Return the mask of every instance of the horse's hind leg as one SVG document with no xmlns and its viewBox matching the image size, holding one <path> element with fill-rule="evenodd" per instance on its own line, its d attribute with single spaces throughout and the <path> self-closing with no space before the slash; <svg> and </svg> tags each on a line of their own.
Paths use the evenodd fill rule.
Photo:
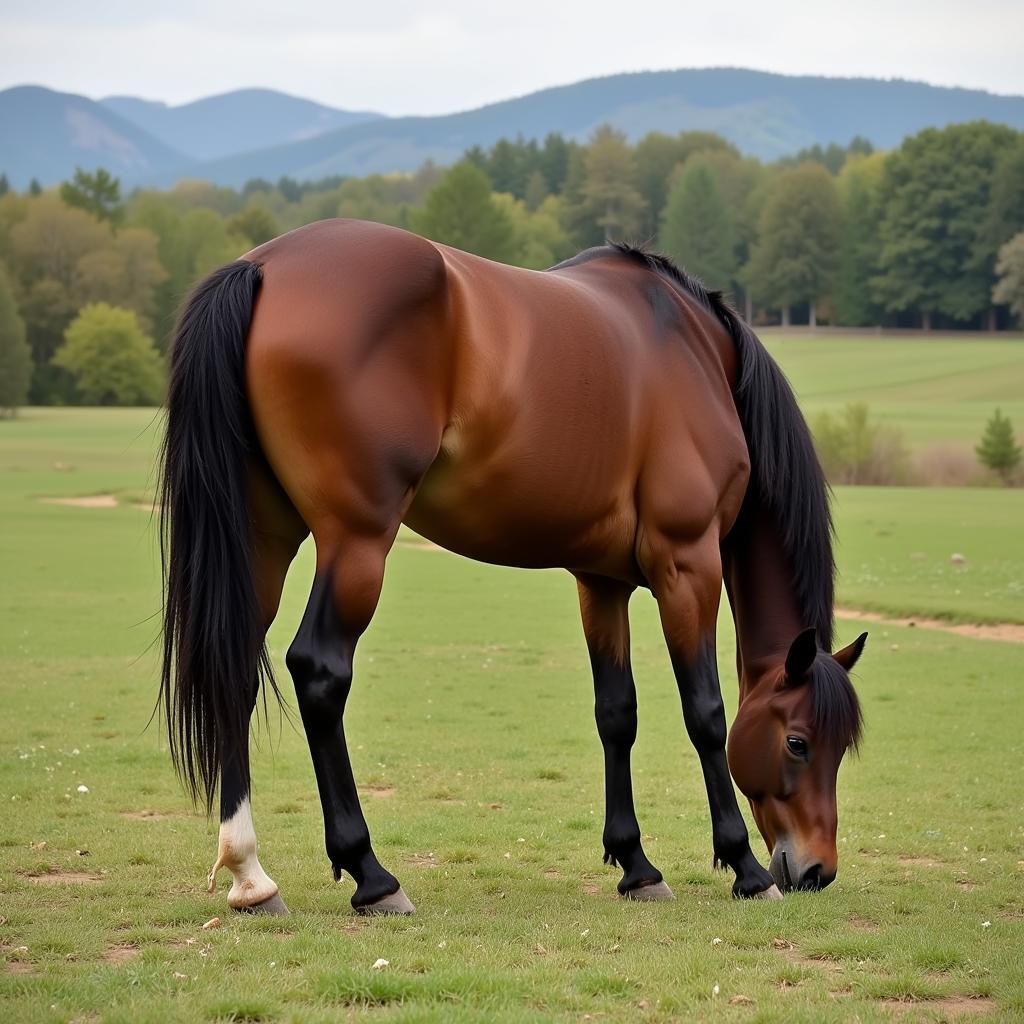
<svg viewBox="0 0 1024 1024">
<path fill-rule="evenodd" d="M 357 883 L 351 903 L 359 913 L 413 914 L 414 908 L 396 878 L 381 866 L 371 846 L 370 835 L 360 805 L 346 742 L 343 717 L 351 686 L 355 644 L 373 616 L 382 584 L 385 558 L 397 528 L 397 520 L 384 536 L 370 537 L 347 533 L 326 538 L 315 531 L 318 555 L 316 576 L 301 625 L 288 653 L 287 663 L 294 680 L 301 716 L 307 736 L 324 813 L 326 850 L 336 879 L 346 870 Z"/>
<path fill-rule="evenodd" d="M 580 575 L 577 579 L 583 623 L 594 677 L 596 723 L 604 750 L 605 770 L 606 816 L 603 838 L 606 863 L 618 864 L 624 871 L 617 888 L 624 897 L 641 900 L 671 900 L 673 895 L 658 869 L 651 864 L 642 848 L 640 830 L 634 807 L 629 756 L 637 734 L 637 704 L 629 651 L 628 601 L 633 588 L 614 580 Z"/>
<path fill-rule="evenodd" d="M 242 748 L 224 754 L 220 792 L 220 822 L 217 859 L 209 873 L 208 886 L 210 893 L 215 890 L 217 872 L 224 866 L 231 871 L 234 880 L 228 895 L 228 906 L 237 911 L 282 915 L 289 913 L 275 882 L 265 872 L 259 861 L 248 786 L 249 751 L 247 742 Z M 288 568 L 306 532 L 306 528 L 272 479 L 261 469 L 254 469 L 251 476 L 250 498 L 253 523 L 253 574 L 265 632 L 275 617 Z M 251 680 L 243 698 L 247 701 L 247 712 L 250 717 L 258 697 L 256 680 Z"/>
</svg>

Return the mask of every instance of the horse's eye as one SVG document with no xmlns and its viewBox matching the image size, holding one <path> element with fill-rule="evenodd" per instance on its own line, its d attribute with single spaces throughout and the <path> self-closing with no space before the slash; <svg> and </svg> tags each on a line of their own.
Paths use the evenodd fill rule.
<svg viewBox="0 0 1024 1024">
<path fill-rule="evenodd" d="M 808 753 L 808 746 L 805 740 L 796 736 L 788 736 L 786 741 L 789 751 L 796 757 L 806 760 Z"/>
</svg>

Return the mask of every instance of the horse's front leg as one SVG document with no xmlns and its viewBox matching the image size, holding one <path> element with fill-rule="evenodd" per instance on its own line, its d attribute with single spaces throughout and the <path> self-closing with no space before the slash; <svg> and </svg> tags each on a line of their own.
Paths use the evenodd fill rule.
<svg viewBox="0 0 1024 1024">
<path fill-rule="evenodd" d="M 634 807 L 629 755 L 637 734 L 637 702 L 629 655 L 628 603 L 633 587 L 607 578 L 581 575 L 577 577 L 582 617 L 594 678 L 596 723 L 604 751 L 606 815 L 603 837 L 606 863 L 622 866 L 623 874 L 617 888 L 624 897 L 641 900 L 667 900 L 674 898 L 661 873 L 647 858 L 641 844 L 641 834 Z"/>
<path fill-rule="evenodd" d="M 715 866 L 730 867 L 737 873 L 732 893 L 738 897 L 782 898 L 769 873 L 757 860 L 750 848 L 747 828 L 739 809 L 726 758 L 726 721 L 717 668 L 715 636 L 722 583 L 722 569 L 717 535 L 711 531 L 696 544 L 664 546 L 651 562 L 650 576 L 679 691 L 686 729 L 700 759 L 711 815 Z"/>
</svg>

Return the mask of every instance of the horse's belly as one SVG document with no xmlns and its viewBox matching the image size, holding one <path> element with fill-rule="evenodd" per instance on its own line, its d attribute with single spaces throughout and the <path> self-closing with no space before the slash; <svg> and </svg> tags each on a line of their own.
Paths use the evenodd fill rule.
<svg viewBox="0 0 1024 1024">
<path fill-rule="evenodd" d="M 638 576 L 634 555 L 636 520 L 631 481 L 595 471 L 593 466 L 559 464 L 550 452 L 525 452 L 491 462 L 461 457 L 454 444 L 446 446 L 421 483 L 404 520 L 412 529 L 445 548 L 480 561 L 531 568 L 560 567 L 602 573 L 630 580 Z"/>
</svg>

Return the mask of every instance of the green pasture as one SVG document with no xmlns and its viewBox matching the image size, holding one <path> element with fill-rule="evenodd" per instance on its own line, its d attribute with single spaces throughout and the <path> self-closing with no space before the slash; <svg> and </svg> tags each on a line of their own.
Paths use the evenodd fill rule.
<svg viewBox="0 0 1024 1024">
<path fill-rule="evenodd" d="M 841 770 L 840 876 L 828 890 L 769 903 L 732 901 L 727 877 L 712 870 L 709 825 L 698 763 L 687 740 L 652 601 L 641 593 L 633 601 L 634 653 L 642 717 L 633 778 L 646 848 L 679 896 L 672 905 L 629 905 L 614 894 L 619 872 L 601 865 L 602 775 L 587 661 L 571 581 L 565 574 L 491 568 L 401 540 L 392 554 L 381 608 L 360 647 L 347 724 L 355 767 L 379 855 L 419 907 L 410 920 L 357 920 L 350 911 L 351 882 L 332 883 L 313 776 L 303 736 L 274 710 L 256 738 L 254 808 L 263 861 L 293 911 L 288 919 L 239 918 L 226 912 L 227 873 L 211 898 L 203 884 L 216 847 L 216 825 L 191 811 L 173 778 L 158 727 L 147 725 L 154 699 L 157 566 L 145 496 L 155 434 L 152 411 L 30 410 L 0 428 L 0 1016 L 3 1021 L 620 1021 L 1020 1020 L 1024 1015 L 1024 756 L 1020 687 L 1024 647 L 878 623 L 856 677 L 868 721 L 862 753 Z M 842 488 L 837 495 L 842 600 L 847 606 L 961 619 L 1022 621 L 1021 492 Z M 290 577 L 270 646 L 279 668 L 310 584 L 311 552 L 305 548 Z M 736 687 L 728 619 L 722 619 L 720 668 L 731 711 Z M 117 507 L 87 508 L 41 503 L 39 497 L 114 493 Z M 840 621 L 844 643 L 863 627 Z M 217 914 L 221 928 L 200 928 Z"/>
<path fill-rule="evenodd" d="M 900 430 L 914 449 L 938 443 L 971 448 L 980 438 L 987 420 L 998 405 L 1012 419 L 1019 436 L 1024 436 L 1024 343 L 1019 338 L 1007 340 L 945 337 L 844 336 L 794 337 L 768 332 L 762 339 L 787 373 L 807 414 L 836 411 L 849 402 L 867 403 L 875 417 Z"/>
</svg>

